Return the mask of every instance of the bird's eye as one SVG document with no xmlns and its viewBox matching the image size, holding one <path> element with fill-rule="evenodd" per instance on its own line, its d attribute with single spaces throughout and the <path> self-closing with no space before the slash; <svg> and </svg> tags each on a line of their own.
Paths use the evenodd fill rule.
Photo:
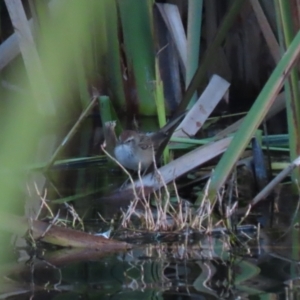
<svg viewBox="0 0 300 300">
<path fill-rule="evenodd" d="M 134 139 L 130 138 L 124 141 L 126 142 L 124 143 L 128 144 L 132 142 L 133 140 Z"/>
</svg>

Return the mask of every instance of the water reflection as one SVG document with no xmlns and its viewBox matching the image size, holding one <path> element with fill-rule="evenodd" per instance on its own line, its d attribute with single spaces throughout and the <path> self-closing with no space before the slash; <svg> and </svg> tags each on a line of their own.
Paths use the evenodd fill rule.
<svg viewBox="0 0 300 300">
<path fill-rule="evenodd" d="M 106 299 L 145 299 L 149 298 L 168 299 L 242 299 L 254 297 L 269 296 L 275 294 L 283 296 L 284 292 L 283 278 L 275 275 L 282 272 L 277 268 L 280 264 L 270 255 L 260 262 L 258 257 L 254 257 L 255 249 L 245 249 L 248 255 L 241 256 L 233 253 L 226 237 L 217 238 L 206 236 L 191 244 L 185 242 L 161 243 L 144 245 L 127 252 L 117 253 L 107 253 L 82 249 L 75 249 L 47 250 L 45 255 L 33 258 L 26 263 L 11 266 L 11 268 L 6 270 L 6 275 L 13 280 L 10 283 L 11 293 L 15 295 L 13 299 L 24 299 L 24 296 L 34 295 L 34 298 L 49 299 L 85 299 L 89 298 Z M 9 291 L 2 290 L 3 297 Z"/>
</svg>

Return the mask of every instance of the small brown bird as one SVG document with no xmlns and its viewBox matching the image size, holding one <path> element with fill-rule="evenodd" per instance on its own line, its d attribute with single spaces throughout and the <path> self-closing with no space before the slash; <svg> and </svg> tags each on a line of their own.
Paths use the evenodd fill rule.
<svg viewBox="0 0 300 300">
<path fill-rule="evenodd" d="M 121 134 L 117 140 L 114 129 L 115 125 L 115 122 L 105 122 L 105 134 L 106 142 L 108 146 L 108 150 L 125 168 L 133 170 L 138 170 L 140 165 L 141 170 L 144 170 L 152 163 L 158 148 L 167 136 L 168 132 L 179 124 L 185 114 L 183 114 L 169 122 L 162 128 L 156 132 L 150 133 L 143 133 L 132 130 L 124 130 Z"/>
</svg>

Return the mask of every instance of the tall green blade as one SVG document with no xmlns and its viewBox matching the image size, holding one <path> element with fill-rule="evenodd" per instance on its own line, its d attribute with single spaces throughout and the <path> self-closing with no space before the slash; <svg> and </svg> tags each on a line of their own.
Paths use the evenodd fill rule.
<svg viewBox="0 0 300 300">
<path fill-rule="evenodd" d="M 155 79 L 155 73 L 154 48 L 153 39 L 150 22 L 150 14 L 153 10 L 149 11 L 148 1 L 124 0 L 118 0 L 120 11 L 125 48 L 125 52 L 127 60 L 127 64 L 129 75 L 133 80 L 136 89 L 139 106 L 139 112 L 144 115 L 154 115 L 156 112 L 155 102 L 153 92 L 153 83 Z M 131 90 L 129 94 L 133 94 Z"/>
</svg>

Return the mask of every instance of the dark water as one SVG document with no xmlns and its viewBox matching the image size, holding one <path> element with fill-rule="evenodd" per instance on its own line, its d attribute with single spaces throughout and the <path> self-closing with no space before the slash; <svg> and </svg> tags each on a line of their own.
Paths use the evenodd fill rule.
<svg viewBox="0 0 300 300">
<path fill-rule="evenodd" d="M 233 253 L 226 237 L 215 238 L 207 235 L 196 242 L 182 242 L 154 243 L 140 246 L 127 252 L 111 253 L 102 253 L 85 250 L 60 249 L 55 251 L 47 249 L 46 254 L 27 263 L 22 262 L 11 266 L 11 270 L 5 274 L 12 280 L 3 290 L 2 296 L 9 287 L 15 296 L 8 299 L 29 299 L 30 295 L 35 299 L 178 299 L 291 299 L 287 295 L 293 295 L 294 299 L 298 299 L 298 289 L 296 280 L 292 289 L 288 279 L 297 278 L 298 270 L 298 264 L 277 254 L 267 252 L 263 244 L 264 237 L 258 247 L 243 249 L 243 253 Z M 292 250 L 286 249 L 287 253 Z M 249 251 L 247 255 L 245 250 Z"/>
</svg>

